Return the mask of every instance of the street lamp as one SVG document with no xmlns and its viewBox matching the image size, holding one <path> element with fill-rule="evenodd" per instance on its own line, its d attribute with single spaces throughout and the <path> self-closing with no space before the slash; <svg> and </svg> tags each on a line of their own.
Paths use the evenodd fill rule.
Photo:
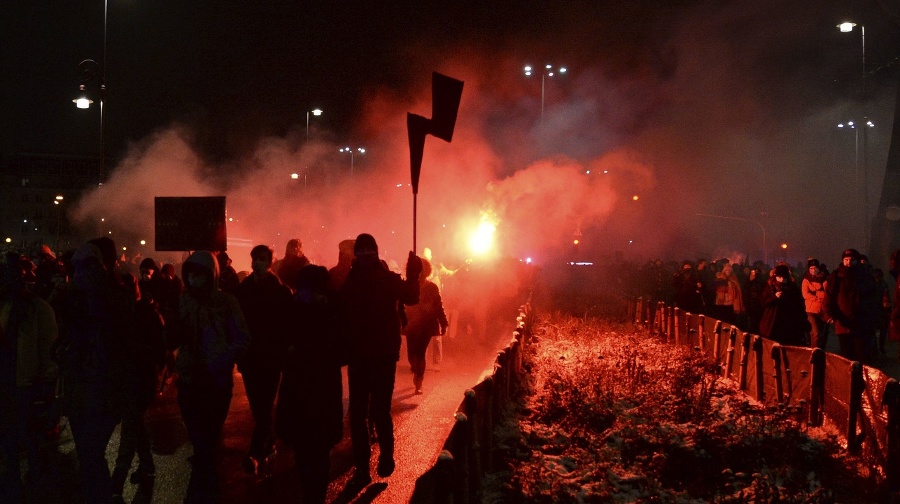
<svg viewBox="0 0 900 504">
<path fill-rule="evenodd" d="M 56 195 L 53 201 L 54 205 L 57 207 L 56 214 L 56 237 L 55 250 L 58 252 L 60 249 L 61 220 L 61 216 L 62 210 L 61 203 L 64 199 L 64 195 Z"/>
<path fill-rule="evenodd" d="M 344 153 L 349 153 L 351 160 L 351 169 L 350 173 L 353 177 L 354 169 L 354 154 L 355 152 L 359 154 L 365 154 L 366 149 L 362 147 L 358 147 L 354 149 L 348 146 L 343 148 L 339 149 L 339 152 Z"/>
<path fill-rule="evenodd" d="M 78 98 L 72 100 L 78 109 L 88 109 L 94 101 L 89 98 L 86 89 L 87 84 L 95 81 L 98 82 L 99 115 L 100 125 L 99 134 L 100 166 L 98 183 L 101 184 L 105 178 L 106 164 L 106 149 L 104 131 L 104 101 L 106 94 L 105 77 L 103 69 L 99 63 L 92 59 L 85 59 L 78 64 L 79 78 L 81 82 L 79 85 L 80 94 Z"/>
<path fill-rule="evenodd" d="M 868 247 L 869 237 L 869 220 L 868 211 L 869 207 L 868 188 L 867 150 L 867 129 L 875 127 L 873 122 L 864 117 L 862 124 L 858 124 L 853 121 L 838 124 L 838 129 L 853 129 L 855 136 L 855 168 L 857 177 L 862 173 L 863 211 L 863 220 L 864 242 Z M 860 130 L 862 130 L 863 143 L 862 156 L 862 170 L 860 170 L 859 142 Z"/>
<path fill-rule="evenodd" d="M 309 139 L 309 127 L 310 113 L 314 116 L 318 116 L 322 115 L 323 111 L 320 109 L 316 108 L 314 109 L 306 112 L 306 141 L 310 140 Z"/>
<path fill-rule="evenodd" d="M 98 89 L 100 124 L 100 167 L 98 184 L 102 184 L 106 175 L 106 149 L 104 133 L 104 100 L 106 93 L 106 83 L 105 66 L 107 59 L 107 34 L 108 0 L 104 0 L 103 35 L 103 52 L 102 65 L 91 59 L 86 59 L 77 64 L 81 82 L 79 86 L 80 96 L 73 101 L 79 109 L 88 109 L 93 101 L 86 96 L 86 84 L 94 81 L 98 81 Z"/>
<path fill-rule="evenodd" d="M 866 58 L 865 35 L 865 29 L 864 25 L 860 25 L 861 39 L 862 70 L 862 79 L 863 91 L 865 94 L 866 74 Z M 842 33 L 847 33 L 852 32 L 857 25 L 856 23 L 846 21 L 836 25 Z"/>
<path fill-rule="evenodd" d="M 558 74 L 564 74 L 568 71 L 566 67 L 560 67 L 555 71 L 553 65 L 547 64 L 541 70 L 541 111 L 540 122 L 542 133 L 543 131 L 545 96 L 545 78 L 551 78 Z M 530 76 L 537 72 L 535 68 L 527 64 L 524 68 L 524 72 L 526 76 Z"/>
</svg>

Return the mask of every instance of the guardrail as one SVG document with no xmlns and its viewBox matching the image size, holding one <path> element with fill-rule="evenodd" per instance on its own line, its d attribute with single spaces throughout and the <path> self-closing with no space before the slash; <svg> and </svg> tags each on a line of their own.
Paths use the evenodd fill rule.
<svg viewBox="0 0 900 504">
<path fill-rule="evenodd" d="M 530 302 L 520 307 L 512 337 L 509 343 L 499 352 L 491 373 L 470 389 L 466 390 L 455 417 L 455 423 L 433 466 L 417 479 L 410 503 L 480 503 L 481 479 L 485 473 L 497 469 L 493 443 L 493 433 L 494 425 L 514 396 L 520 392 L 523 373 L 523 349 L 530 344 L 533 318 L 532 309 Z"/>
<path fill-rule="evenodd" d="M 638 300 L 633 311 L 635 324 L 646 325 L 651 333 L 673 344 L 688 345 L 708 355 L 719 363 L 723 376 L 734 381 L 744 393 L 768 407 L 780 410 L 811 426 L 828 428 L 837 434 L 851 453 L 859 455 L 885 476 L 892 492 L 900 490 L 900 383 L 879 370 L 819 349 L 783 345 L 710 317 L 690 313 L 658 302 L 654 308 Z"/>
</svg>

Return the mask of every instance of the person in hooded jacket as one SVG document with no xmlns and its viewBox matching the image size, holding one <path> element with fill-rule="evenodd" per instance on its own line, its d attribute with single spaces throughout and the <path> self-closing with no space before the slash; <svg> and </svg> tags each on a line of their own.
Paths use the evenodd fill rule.
<svg viewBox="0 0 900 504">
<path fill-rule="evenodd" d="M 114 430 L 127 409 L 134 386 L 133 366 L 135 353 L 134 339 L 128 336 L 134 331 L 134 297 L 127 292 L 118 271 L 115 244 L 110 238 L 101 237 L 82 245 L 73 258 L 75 265 L 74 288 L 63 316 L 67 319 L 62 366 L 65 388 L 64 403 L 76 448 L 82 492 L 85 500 L 91 503 L 110 502 L 113 494 L 111 477 L 105 456 L 106 448 Z"/>
<path fill-rule="evenodd" d="M 274 251 L 266 245 L 257 245 L 250 252 L 252 273 L 240 283 L 236 293 L 253 340 L 246 352 L 238 361 L 238 370 L 242 373 L 243 382 L 255 424 L 248 452 L 243 463 L 244 469 L 251 474 L 257 474 L 261 466 L 275 454 L 272 417 L 273 407 L 281 379 L 284 362 L 284 342 L 288 326 L 287 321 L 291 292 L 272 271 Z"/>
<path fill-rule="evenodd" d="M 801 291 L 804 299 L 807 316 L 810 326 L 810 347 L 815 348 L 825 349 L 827 342 L 826 322 L 823 316 L 823 308 L 825 296 L 825 287 L 826 275 L 819 269 L 820 265 L 818 259 L 812 258 L 807 261 L 807 270 L 801 282 Z"/>
<path fill-rule="evenodd" d="M 413 380 L 416 394 L 421 394 L 426 364 L 426 352 L 432 336 L 444 334 L 449 324 L 443 306 L 439 289 L 437 285 L 428 279 L 432 273 L 432 267 L 429 261 L 422 260 L 422 271 L 419 282 L 420 295 L 418 303 L 409 307 L 406 311 L 408 323 L 404 330 L 407 337 L 407 356 L 414 375 Z"/>
<path fill-rule="evenodd" d="M 761 303 L 763 307 L 763 314 L 760 323 L 760 335 L 784 345 L 803 345 L 808 326 L 805 310 L 805 304 L 800 290 L 792 280 L 790 269 L 786 264 L 778 264 L 774 270 L 772 275 L 761 294 Z"/>
<path fill-rule="evenodd" d="M 401 322 L 399 308 L 401 304 L 415 305 L 419 297 L 419 275 L 422 269 L 422 260 L 410 251 L 406 268 L 406 279 L 386 268 L 379 259 L 376 241 L 371 235 L 363 233 L 357 237 L 354 246 L 355 261 L 340 292 L 343 315 L 348 324 L 350 354 L 348 367 L 350 428 L 354 462 L 356 470 L 351 481 L 352 486 L 364 486 L 371 481 L 370 470 L 371 447 L 367 423 L 370 415 L 374 423 L 380 449 L 377 472 L 382 478 L 391 475 L 395 469 L 393 421 L 390 413 L 397 362 L 400 356 L 401 338 Z"/>
<path fill-rule="evenodd" d="M 878 334 L 878 351 L 882 356 L 887 352 L 885 347 L 889 330 L 890 316 L 894 302 L 892 297 L 893 293 L 894 284 L 888 281 L 888 278 L 893 281 L 890 277 L 886 278 L 882 269 L 876 267 L 872 272 L 875 282 L 876 296 L 878 300 L 879 308 L 877 319 L 876 327 Z"/>
<path fill-rule="evenodd" d="M 297 281 L 298 290 L 292 301 L 290 329 L 283 351 L 287 358 L 276 409 L 276 430 L 278 437 L 292 448 L 299 473 L 304 503 L 324 503 L 327 495 L 330 449 L 339 442 L 343 434 L 343 396 L 341 367 L 346 364 L 347 341 L 334 293 L 329 286 L 330 281 L 328 272 L 323 266 L 307 265 L 299 271 Z"/>
<path fill-rule="evenodd" d="M 673 276 L 672 282 L 675 293 L 675 303 L 676 307 L 693 314 L 701 314 L 703 309 L 703 301 L 700 290 L 702 288 L 702 284 L 698 275 L 691 262 L 686 260 L 682 264 L 682 268 L 676 272 Z"/>
<path fill-rule="evenodd" d="M 286 245 L 284 258 L 275 261 L 272 268 L 284 284 L 291 288 L 292 291 L 296 291 L 297 287 L 296 282 L 297 276 L 301 268 L 311 263 L 304 254 L 302 248 L 302 243 L 299 239 L 295 238 L 288 241 Z"/>
<path fill-rule="evenodd" d="M 842 255 L 842 263 L 831 273 L 826 282 L 825 300 L 823 305 L 827 323 L 833 324 L 840 346 L 840 354 L 846 358 L 868 364 L 870 359 L 867 336 L 874 331 L 875 321 L 874 314 L 878 312 L 870 307 L 875 302 L 876 294 L 874 279 L 859 262 L 860 254 L 856 249 L 846 249 Z"/>
<path fill-rule="evenodd" d="M 165 326 L 156 304 L 150 296 L 144 297 L 138 285 L 138 280 L 132 273 L 122 275 L 125 289 L 133 294 L 135 301 L 135 321 L 134 332 L 125 336 L 134 339 L 135 352 L 131 371 L 135 377 L 129 381 L 134 387 L 127 396 L 127 402 L 121 422 L 119 447 L 112 476 L 114 502 L 123 502 L 124 486 L 136 454 L 140 463 L 131 478 L 132 483 L 140 485 L 143 491 L 151 491 L 155 474 L 155 464 L 152 456 L 150 439 L 145 422 L 145 415 L 156 394 L 158 373 L 165 363 Z"/>
<path fill-rule="evenodd" d="M 38 487 L 48 475 L 44 474 L 39 451 L 43 428 L 41 405 L 49 405 L 53 396 L 58 370 L 51 351 L 57 339 L 57 327 L 54 312 L 47 302 L 26 290 L 16 263 L 19 258 L 14 254 L 6 254 L 4 263 L 0 265 L 0 451 L 4 468 L 0 476 L 0 502 L 20 502 L 36 496 Z M 28 478 L 32 488 L 27 490 L 22 482 L 20 468 L 20 454 L 23 447 L 27 450 Z"/>
<path fill-rule="evenodd" d="M 187 290 L 180 296 L 178 316 L 173 334 L 178 346 L 176 365 L 178 376 L 178 404 L 194 451 L 191 474 L 185 503 L 214 503 L 220 500 L 219 480 L 216 468 L 222 432 L 232 397 L 234 365 L 250 344 L 250 334 L 238 301 L 235 297 L 218 289 L 218 264 L 215 256 L 210 251 L 195 251 L 183 264 L 182 274 Z"/>
<path fill-rule="evenodd" d="M 716 293 L 716 298 L 715 303 L 717 318 L 722 321 L 729 324 L 734 324 L 736 320 L 736 316 L 745 312 L 744 308 L 741 287 L 736 277 L 733 272 L 733 266 L 726 263 L 716 275 L 715 287 Z"/>
</svg>

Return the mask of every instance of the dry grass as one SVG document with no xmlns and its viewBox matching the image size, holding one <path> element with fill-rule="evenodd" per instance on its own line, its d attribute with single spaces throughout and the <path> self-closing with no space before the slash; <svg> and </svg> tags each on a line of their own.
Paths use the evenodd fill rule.
<svg viewBox="0 0 900 504">
<path fill-rule="evenodd" d="M 529 393 L 495 436 L 509 468 L 488 478 L 484 502 L 877 502 L 880 482 L 866 480 L 856 469 L 858 462 L 847 455 L 833 438 L 811 434 L 786 411 L 768 411 L 750 401 L 729 382 L 716 376 L 717 365 L 702 355 L 685 348 L 668 346 L 643 332 L 638 333 L 621 324 L 556 315 L 535 324 L 535 340 L 528 354 Z"/>
</svg>

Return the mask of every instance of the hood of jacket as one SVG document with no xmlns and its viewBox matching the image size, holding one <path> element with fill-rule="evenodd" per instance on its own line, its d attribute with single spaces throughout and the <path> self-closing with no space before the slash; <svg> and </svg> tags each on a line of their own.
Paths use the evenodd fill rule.
<svg viewBox="0 0 900 504">
<path fill-rule="evenodd" d="M 199 271 L 210 275 L 212 280 L 208 286 L 211 291 L 217 290 L 218 286 L 220 273 L 217 259 L 213 253 L 208 251 L 196 251 L 188 257 L 182 267 L 182 278 L 185 283 L 188 283 L 189 273 Z"/>
</svg>

